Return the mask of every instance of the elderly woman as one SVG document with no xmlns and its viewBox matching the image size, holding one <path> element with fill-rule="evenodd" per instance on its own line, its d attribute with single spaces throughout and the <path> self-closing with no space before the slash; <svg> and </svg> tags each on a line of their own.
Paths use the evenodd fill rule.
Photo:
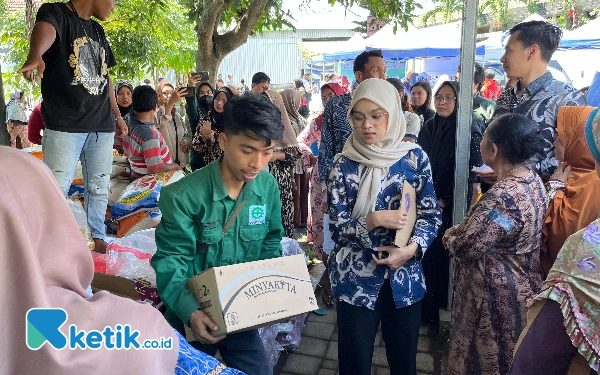
<svg viewBox="0 0 600 375">
<path fill-rule="evenodd" d="M 454 181 L 456 160 L 455 149 L 458 120 L 457 116 L 458 102 L 458 86 L 456 82 L 446 81 L 439 86 L 434 98 L 436 113 L 432 119 L 424 124 L 418 136 L 419 144 L 430 158 L 435 189 L 439 204 L 443 210 L 442 226 L 430 249 L 423 259 L 425 277 L 427 284 L 427 292 L 423 305 L 423 324 L 430 324 L 433 331 L 437 333 L 439 329 L 439 309 L 447 306 L 449 282 L 449 258 L 442 242 L 443 233 L 452 226 L 453 216 Z M 479 120 L 473 119 L 471 130 L 471 147 L 469 165 L 471 169 L 482 165 L 481 154 L 479 148 L 482 139 L 481 130 L 484 124 Z M 471 201 L 476 201 L 478 186 L 475 174 L 465 170 L 460 173 L 469 174 L 468 197 Z"/>
<path fill-rule="evenodd" d="M 528 314 L 528 325 L 519 338 L 520 345 L 515 349 L 515 355 L 510 375 L 565 375 L 597 375 L 600 368 L 600 216 L 585 228 L 569 237 L 562 248 Z M 600 118 L 596 109 L 587 121 L 585 131 L 587 144 L 595 161 L 596 178 L 600 178 Z"/>
<path fill-rule="evenodd" d="M 510 369 L 513 351 L 518 337 L 526 322 L 527 300 L 539 292 L 542 280 L 540 261 L 541 233 L 546 211 L 547 199 L 543 183 L 539 176 L 525 165 L 529 159 L 543 150 L 544 141 L 536 124 L 526 117 L 519 115 L 505 115 L 494 120 L 486 131 L 481 146 L 482 159 L 498 176 L 498 182 L 473 206 L 462 222 L 446 231 L 443 240 L 446 247 L 454 257 L 452 324 L 448 369 L 448 374 L 506 374 Z"/>
<path fill-rule="evenodd" d="M 546 185 L 551 199 L 543 229 L 542 258 L 543 275 L 547 275 L 566 239 L 571 235 L 584 228 L 596 218 L 600 209 L 600 182 L 596 175 L 594 159 L 587 146 L 585 138 L 584 129 L 587 119 L 596 115 L 595 107 L 573 107 L 560 107 L 557 122 L 557 132 L 554 143 L 556 158 L 562 163 Z"/>
<path fill-rule="evenodd" d="M 353 94 L 348 119 L 354 130 L 334 164 L 328 183 L 330 226 L 335 246 L 329 258 L 329 272 L 337 304 L 339 339 L 338 346 L 339 374 L 370 375 L 375 336 L 380 324 L 391 374 L 416 374 L 416 355 L 421 316 L 421 303 L 425 290 L 421 259 L 434 238 L 441 222 L 441 215 L 434 189 L 428 157 L 417 144 L 402 141 L 406 130 L 405 119 L 401 110 L 401 100 L 394 86 L 382 79 L 369 79 L 362 82 Z M 400 208 L 406 182 L 415 190 L 416 223 L 406 246 L 395 247 L 396 231 L 406 226 L 406 215 Z"/>
</svg>

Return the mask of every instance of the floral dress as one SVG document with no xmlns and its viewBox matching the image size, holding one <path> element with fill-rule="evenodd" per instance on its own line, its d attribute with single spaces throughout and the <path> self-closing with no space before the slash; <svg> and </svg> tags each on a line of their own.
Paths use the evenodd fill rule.
<svg viewBox="0 0 600 375">
<path fill-rule="evenodd" d="M 326 191 L 323 190 L 318 171 L 318 162 L 312 167 L 309 191 L 309 207 L 310 207 L 307 224 L 308 240 L 313 242 L 313 246 L 317 256 L 321 259 L 324 254 L 323 248 L 324 238 L 324 231 L 323 220 L 324 214 L 322 210 L 323 202 L 326 196 Z M 310 147 L 315 141 L 320 146 L 321 135 L 321 131 L 314 118 L 308 127 L 304 129 L 297 139 L 302 155 L 302 162 L 307 171 L 310 167 L 310 157 L 312 154 Z"/>
<path fill-rule="evenodd" d="M 527 301 L 539 292 L 542 281 L 542 272 L 540 260 L 541 237 L 547 203 L 547 197 L 541 178 L 531 170 L 525 177 L 509 176 L 494 185 L 478 202 L 473 205 L 461 223 L 451 228 L 444 237 L 444 244 L 454 257 L 452 324 L 448 368 L 448 375 L 469 374 L 506 374 L 511 368 L 514 348 L 521 332 L 526 325 Z"/>
<path fill-rule="evenodd" d="M 220 147 L 218 139 L 221 132 L 212 125 L 213 136 L 206 140 L 203 140 L 201 134 L 202 130 L 202 126 L 198 126 L 196 129 L 196 133 L 193 138 L 192 143 L 192 147 L 195 152 L 202 154 L 204 159 L 205 165 L 208 165 L 213 162 L 217 160 L 223 153 Z M 200 122 L 205 121 L 213 122 L 210 119 L 210 114 L 209 114 L 200 118 Z"/>
<path fill-rule="evenodd" d="M 281 152 L 285 153 L 285 161 L 278 160 L 270 163 L 270 172 L 278 182 L 280 188 L 282 215 L 282 224 L 284 228 L 284 236 L 290 238 L 294 238 L 294 211 L 293 190 L 296 189 L 294 182 L 294 169 L 297 161 L 300 157 L 300 149 L 296 146 L 277 149 L 274 152 Z"/>
</svg>

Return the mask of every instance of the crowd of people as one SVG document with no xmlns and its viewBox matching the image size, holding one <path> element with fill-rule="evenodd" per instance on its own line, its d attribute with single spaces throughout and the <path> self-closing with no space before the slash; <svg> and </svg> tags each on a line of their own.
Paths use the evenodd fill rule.
<svg viewBox="0 0 600 375">
<path fill-rule="evenodd" d="M 5 189 L 0 199 L 0 218 L 6 231 L 0 238 L 4 271 L 0 280 L 9 305 L 2 368 L 7 373 L 72 373 L 82 367 L 100 373 L 182 373 L 267 375 L 272 373 L 257 329 L 216 337 L 210 334 L 218 328 L 186 287 L 187 278 L 212 267 L 281 256 L 281 237 L 294 237 L 294 229 L 306 225 L 309 238 L 327 270 L 320 281 L 322 303 L 337 310 L 339 372 L 343 375 L 370 375 L 376 332 L 381 328 L 391 374 L 416 374 L 416 356 L 420 326 L 427 325 L 438 332 L 440 308 L 451 308 L 452 322 L 447 374 L 563 374 L 577 366 L 578 374 L 596 374 L 600 365 L 600 262 L 600 118 L 597 99 L 554 79 L 546 67 L 561 38 L 560 28 L 537 20 L 512 27 L 502 62 L 507 75 L 515 82 L 501 91 L 479 65 L 475 70 L 468 170 L 456 170 L 459 91 L 456 79 L 441 80 L 432 88 L 426 73 L 402 80 L 387 77 L 382 51 L 365 51 L 354 59 L 355 88 L 328 76 L 320 88 L 271 90 L 269 76 L 261 71 L 252 76 L 251 87 L 240 89 L 231 75 L 212 84 L 191 72 L 185 87 L 162 81 L 154 88 L 122 81 L 114 85 L 107 70 L 116 63 L 101 25 L 89 17 L 105 20 L 113 10 L 101 2 L 73 1 L 40 6 L 32 36 L 30 54 L 20 71 L 31 81 L 41 76 L 44 165 L 25 154 L 4 147 L 0 149 L 0 181 Z M 94 274 L 89 251 L 64 201 L 78 162 L 82 164 L 85 189 L 84 206 L 97 251 L 107 247 L 105 217 L 113 148 L 120 148 L 129 159 L 132 181 L 148 174 L 189 169 L 188 176 L 162 189 L 159 203 L 162 219 L 156 230 L 157 251 L 150 261 L 156 272 L 158 292 L 167 309 L 164 318 L 156 309 L 101 292 L 90 297 L 86 291 Z M 55 351 L 47 345 L 36 352 L 27 349 L 22 321 L 29 309 L 42 307 L 67 309 L 70 324 L 97 330 L 115 324 L 130 324 L 148 337 L 175 337 L 174 351 Z M 469 212 L 459 224 L 453 221 L 454 174 L 468 174 Z M 24 138 L 23 91 L 11 94 L 9 123 L 12 136 Z M 312 119 L 302 104 L 317 92 L 325 109 Z M 183 338 L 186 325 L 197 339 L 190 344 Z M 408 228 L 407 242 L 398 243 L 398 233 Z M 245 206 L 260 210 L 261 215 L 251 217 Z M 227 367 L 212 358 L 218 351 Z M 450 277 L 453 281 L 451 305 L 448 299 Z"/>
</svg>

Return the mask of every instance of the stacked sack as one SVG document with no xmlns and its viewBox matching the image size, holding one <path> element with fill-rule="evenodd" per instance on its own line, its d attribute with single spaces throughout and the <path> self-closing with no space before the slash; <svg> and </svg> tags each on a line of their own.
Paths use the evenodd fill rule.
<svg viewBox="0 0 600 375">
<path fill-rule="evenodd" d="M 117 200 L 112 206 L 110 210 L 111 222 L 111 226 L 116 233 L 117 237 L 122 237 L 137 231 L 156 227 L 160 221 L 161 216 L 158 206 L 158 200 L 162 187 L 179 180 L 184 177 L 183 171 L 170 171 L 142 177 L 134 181 L 128 185 Z"/>
</svg>

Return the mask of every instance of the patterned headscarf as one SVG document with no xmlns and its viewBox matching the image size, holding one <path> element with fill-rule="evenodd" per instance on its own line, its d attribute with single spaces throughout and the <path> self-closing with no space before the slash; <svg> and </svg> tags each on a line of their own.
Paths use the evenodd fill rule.
<svg viewBox="0 0 600 375">
<path fill-rule="evenodd" d="M 585 133 L 586 141 L 591 152 L 596 162 L 600 164 L 600 110 L 594 116 L 590 116 L 586 124 L 585 129 Z"/>
</svg>

